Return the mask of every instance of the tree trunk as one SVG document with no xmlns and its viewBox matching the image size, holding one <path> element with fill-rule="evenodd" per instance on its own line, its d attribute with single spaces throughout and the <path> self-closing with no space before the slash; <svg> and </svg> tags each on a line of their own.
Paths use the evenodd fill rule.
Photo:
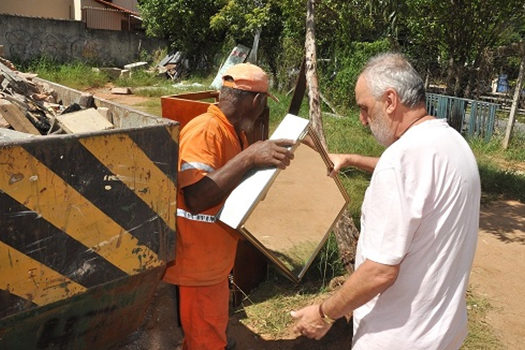
<svg viewBox="0 0 525 350">
<path fill-rule="evenodd" d="M 345 210 L 341 217 L 334 227 L 334 233 L 339 250 L 341 260 L 346 271 L 350 273 L 354 271 L 355 255 L 359 233 L 348 210 Z"/>
<path fill-rule="evenodd" d="M 315 32 L 315 0 L 307 0 L 306 33 L 305 47 L 306 59 L 306 79 L 308 87 L 309 111 L 310 120 L 312 121 L 312 126 L 324 148 L 327 149 L 326 139 L 324 135 L 320 105 L 320 100 L 316 67 L 316 55 Z"/>
<path fill-rule="evenodd" d="M 519 97 L 520 99 L 521 85 L 522 85 L 525 73 L 525 49 L 523 43 L 520 52 L 522 57 L 519 72 L 518 79 L 517 79 L 511 108 L 507 125 L 506 130 L 505 136 L 503 142 L 503 148 L 507 149 L 509 144 L 515 119 L 516 112 L 518 107 Z"/>
<path fill-rule="evenodd" d="M 305 73 L 308 90 L 310 120 L 312 121 L 312 127 L 326 151 L 327 145 L 323 129 L 320 105 L 320 91 L 319 93 L 316 65 L 315 26 L 314 18 L 315 0 L 307 0 L 306 34 L 305 46 L 306 58 L 306 69 Z M 350 273 L 353 272 L 353 265 L 355 257 L 355 250 L 357 243 L 358 231 L 347 208 L 334 228 L 334 233 L 338 246 L 340 255 L 346 270 Z"/>
</svg>

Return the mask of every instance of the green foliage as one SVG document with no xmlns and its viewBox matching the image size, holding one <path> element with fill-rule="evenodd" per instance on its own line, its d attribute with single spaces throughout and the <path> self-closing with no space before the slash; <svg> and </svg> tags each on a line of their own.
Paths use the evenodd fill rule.
<svg viewBox="0 0 525 350">
<path fill-rule="evenodd" d="M 484 196 L 484 201 L 502 197 L 510 199 L 514 199 L 525 202 L 525 175 L 523 171 L 512 166 L 515 162 L 525 163 L 525 147 L 523 142 L 518 143 L 523 137 L 518 136 L 515 143 L 511 144 L 511 149 L 503 150 L 500 137 L 493 138 L 490 142 L 486 143 L 482 139 L 474 138 L 469 139 L 468 141 L 476 157 L 480 174 L 482 191 Z"/>
<path fill-rule="evenodd" d="M 482 349 L 487 350 L 496 350 L 503 349 L 503 345 L 496 336 L 493 330 L 486 321 L 487 312 L 492 309 L 492 307 L 487 300 L 472 293 L 469 289 L 467 293 L 468 329 L 468 335 L 464 343 L 460 349 L 465 350 L 478 350 Z"/>
<path fill-rule="evenodd" d="M 403 46 L 410 55 L 422 61 L 426 68 L 432 68 L 439 62 L 446 64 L 441 68 L 446 69 L 448 93 L 461 96 L 466 88 L 473 90 L 478 71 L 484 57 L 485 49 L 490 49 L 509 42 L 513 34 L 520 30 L 525 22 L 525 9 L 521 0 L 503 0 L 487 1 L 481 0 L 453 1 L 411 0 L 406 2 L 407 6 L 407 13 L 399 24 L 403 29 Z"/>
<path fill-rule="evenodd" d="M 525 203 L 525 175 L 519 174 L 515 171 L 507 169 L 502 169 L 493 163 L 481 161 L 478 164 L 480 174 L 482 191 L 488 200 L 495 198 L 503 197 L 511 199 L 515 199 Z"/>
<path fill-rule="evenodd" d="M 50 81 L 77 89 L 84 89 L 88 87 L 98 87 L 103 86 L 109 81 L 109 77 L 103 73 L 94 70 L 86 64 L 78 61 L 70 63 L 61 64 L 51 59 L 44 57 L 27 63 L 19 67 L 20 70 L 36 73 L 42 78 Z"/>
<path fill-rule="evenodd" d="M 251 0 L 228 0 L 226 5 L 217 13 L 211 18 L 210 27 L 215 30 L 226 31 L 231 35 L 237 38 L 245 38 L 250 39 L 257 29 L 266 27 L 270 22 L 270 17 L 272 6 L 272 2 L 260 3 L 260 5 Z"/>
<path fill-rule="evenodd" d="M 225 33 L 228 40 L 228 45 L 232 45 L 232 43 L 241 43 L 251 48 L 257 30 L 261 32 L 259 44 L 258 57 L 258 64 L 267 67 L 270 72 L 275 78 L 279 79 L 280 62 L 282 59 L 283 45 L 288 39 L 283 36 L 283 32 L 287 25 L 288 19 L 287 15 L 283 10 L 283 2 L 276 0 L 263 0 L 259 1 L 247 0 L 228 0 L 226 4 L 212 19 L 210 25 L 216 31 Z M 301 58 L 300 59 L 294 64 L 300 64 Z M 276 86 L 280 83 L 276 81 Z"/>
<path fill-rule="evenodd" d="M 370 57 L 390 49 L 390 43 L 386 40 L 382 40 L 371 43 L 363 42 L 352 42 L 349 47 L 340 52 L 335 53 L 335 58 L 331 64 L 326 68 L 324 73 L 321 77 L 321 83 L 325 88 L 328 96 L 331 101 L 337 101 L 337 105 L 348 106 L 354 106 L 354 89 L 357 78 L 363 67 Z"/>
<path fill-rule="evenodd" d="M 166 79 L 161 80 L 153 73 L 149 72 L 145 70 L 140 69 L 132 72 L 131 73 L 130 77 L 126 78 L 119 78 L 114 82 L 118 86 L 135 87 L 146 86 L 151 86 L 159 83 L 160 82 L 166 82 Z"/>
<path fill-rule="evenodd" d="M 190 65 L 194 68 L 200 67 L 201 69 L 206 68 L 220 46 L 223 36 L 211 30 L 209 21 L 211 17 L 217 13 L 224 3 L 224 1 L 205 0 L 140 0 L 139 6 L 143 20 L 143 24 L 146 29 L 147 34 L 158 37 L 166 38 L 170 44 L 172 50 L 179 50 L 185 53 L 190 61 Z"/>
<path fill-rule="evenodd" d="M 516 129 L 513 133 L 513 136 L 510 141 L 509 147 L 504 152 L 504 156 L 506 160 L 510 161 L 525 162 L 525 134 L 520 134 Z"/>
</svg>

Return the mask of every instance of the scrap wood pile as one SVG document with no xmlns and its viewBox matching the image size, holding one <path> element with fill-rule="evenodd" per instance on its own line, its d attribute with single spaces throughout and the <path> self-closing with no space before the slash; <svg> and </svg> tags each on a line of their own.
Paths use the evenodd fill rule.
<svg viewBox="0 0 525 350">
<path fill-rule="evenodd" d="M 58 99 L 57 92 L 47 84 L 34 80 L 36 74 L 19 72 L 10 61 L 0 57 L 0 133 L 2 128 L 35 135 L 44 135 L 70 133 L 114 128 L 111 122 L 111 116 L 106 108 L 96 108 L 93 96 L 89 94 L 82 94 L 77 102 L 66 106 Z"/>
<path fill-rule="evenodd" d="M 187 58 L 185 58 L 183 52 L 177 51 L 167 55 L 158 63 L 156 67 L 152 67 L 160 74 L 164 74 L 168 79 L 175 80 L 182 77 L 183 74 L 188 71 L 189 67 L 189 62 Z"/>
</svg>

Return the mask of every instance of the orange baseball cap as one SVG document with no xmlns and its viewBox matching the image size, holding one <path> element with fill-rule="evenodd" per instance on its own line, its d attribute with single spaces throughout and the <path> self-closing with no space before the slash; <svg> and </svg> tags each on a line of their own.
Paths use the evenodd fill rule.
<svg viewBox="0 0 525 350">
<path fill-rule="evenodd" d="M 277 102 L 279 102 L 279 100 L 268 92 L 268 78 L 266 73 L 258 66 L 248 63 L 241 63 L 228 68 L 226 72 L 222 75 L 223 86 L 246 91 L 266 93 L 265 94 Z M 233 80 L 224 80 L 229 76 Z"/>
</svg>

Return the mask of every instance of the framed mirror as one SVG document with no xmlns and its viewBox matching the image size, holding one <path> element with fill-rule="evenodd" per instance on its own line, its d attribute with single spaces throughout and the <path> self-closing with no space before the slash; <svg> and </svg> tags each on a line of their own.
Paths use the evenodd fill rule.
<svg viewBox="0 0 525 350">
<path fill-rule="evenodd" d="M 296 283 L 302 278 L 327 239 L 329 233 L 348 204 L 349 198 L 338 179 L 327 176 L 327 171 L 332 165 L 325 151 L 315 134 L 310 128 L 309 121 L 289 114 L 283 120 L 270 139 L 286 138 L 296 140 L 294 148 L 294 158 L 289 166 L 285 170 L 273 169 L 258 170 L 249 175 L 230 195 L 219 215 L 219 220 L 238 231 L 273 262 L 287 277 Z"/>
</svg>

